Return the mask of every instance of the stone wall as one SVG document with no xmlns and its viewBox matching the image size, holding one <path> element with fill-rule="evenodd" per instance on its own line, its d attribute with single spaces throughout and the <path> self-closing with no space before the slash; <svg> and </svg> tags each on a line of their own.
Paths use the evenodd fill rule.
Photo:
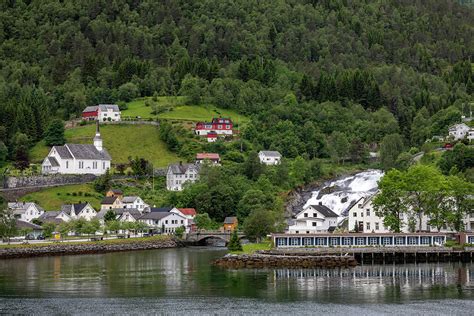
<svg viewBox="0 0 474 316">
<path fill-rule="evenodd" d="M 354 257 L 350 256 L 288 256 L 270 255 L 254 254 L 252 255 L 228 255 L 214 261 L 215 265 L 227 268 L 267 268 L 271 267 L 298 268 L 310 268 L 321 267 L 325 268 L 348 267 L 352 267 L 357 265 L 357 262 Z"/>
<path fill-rule="evenodd" d="M 13 189 L 35 187 L 46 187 L 51 186 L 73 184 L 77 184 L 91 182 L 95 180 L 96 176 L 91 174 L 86 174 L 84 175 L 49 175 L 35 176 L 13 177 L 5 177 L 3 180 L 3 189 Z"/>
<path fill-rule="evenodd" d="M 180 243 L 172 239 L 158 240 L 140 240 L 134 241 L 129 239 L 122 242 L 109 243 L 106 241 L 100 242 L 78 243 L 69 242 L 67 243 L 55 243 L 42 246 L 38 245 L 21 247 L 0 248 L 0 259 L 6 259 L 30 257 L 45 256 L 75 255 L 84 254 L 91 254 L 126 251 L 141 250 L 147 250 L 167 248 L 172 248 L 181 247 Z"/>
</svg>

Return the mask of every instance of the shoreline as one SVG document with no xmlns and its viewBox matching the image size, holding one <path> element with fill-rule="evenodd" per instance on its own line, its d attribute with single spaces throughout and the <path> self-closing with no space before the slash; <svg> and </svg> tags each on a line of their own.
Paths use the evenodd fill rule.
<svg viewBox="0 0 474 316">
<path fill-rule="evenodd" d="M 53 243 L 33 245 L 17 245 L 9 247 L 0 247 L 0 260 L 35 257 L 56 256 L 73 255 L 96 254 L 115 252 L 121 252 L 143 250 L 164 249 L 184 247 L 184 243 L 171 237 L 150 237 L 150 238 L 135 240 L 131 239 L 106 241 L 71 243 Z"/>
</svg>

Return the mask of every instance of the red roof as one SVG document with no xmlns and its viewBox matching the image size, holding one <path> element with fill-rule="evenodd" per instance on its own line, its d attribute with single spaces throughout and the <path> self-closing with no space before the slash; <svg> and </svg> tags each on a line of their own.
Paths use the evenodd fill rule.
<svg viewBox="0 0 474 316">
<path fill-rule="evenodd" d="M 193 208 L 179 208 L 178 210 L 183 214 L 185 215 L 194 216 L 197 214 L 195 209 Z"/>
<path fill-rule="evenodd" d="M 220 158 L 219 154 L 215 153 L 199 153 L 196 155 L 196 159 L 201 160 L 209 159 L 210 160 L 220 160 Z"/>
</svg>

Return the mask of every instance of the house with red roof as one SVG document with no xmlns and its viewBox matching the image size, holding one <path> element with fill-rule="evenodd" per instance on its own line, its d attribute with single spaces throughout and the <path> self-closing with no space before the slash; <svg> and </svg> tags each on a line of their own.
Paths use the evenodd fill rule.
<svg viewBox="0 0 474 316">
<path fill-rule="evenodd" d="M 231 118 L 213 118 L 211 122 L 200 122 L 196 123 L 195 130 L 195 135 L 206 136 L 210 132 L 214 132 L 218 135 L 233 135 L 233 124 Z"/>
<path fill-rule="evenodd" d="M 220 165 L 220 158 L 219 154 L 215 153 L 198 153 L 196 156 L 196 163 L 201 164 L 206 161 L 210 162 L 212 164 Z"/>
</svg>

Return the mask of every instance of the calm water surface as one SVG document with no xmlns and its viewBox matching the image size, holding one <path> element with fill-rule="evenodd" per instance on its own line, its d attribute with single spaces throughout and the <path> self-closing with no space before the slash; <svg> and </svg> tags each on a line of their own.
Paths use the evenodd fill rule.
<svg viewBox="0 0 474 316">
<path fill-rule="evenodd" d="M 474 315 L 474 264 L 437 264 L 360 266 L 352 269 L 338 269 L 334 270 L 314 269 L 226 270 L 211 266 L 208 262 L 226 253 L 220 249 L 198 248 L 186 248 L 92 255 L 36 258 L 0 261 L 0 313 L 35 314 L 128 314 L 155 313 L 174 314 L 178 313 L 189 314 L 203 313 L 212 314 L 287 314 L 291 313 L 306 314 L 334 313 L 347 314 L 435 314 Z"/>
</svg>

